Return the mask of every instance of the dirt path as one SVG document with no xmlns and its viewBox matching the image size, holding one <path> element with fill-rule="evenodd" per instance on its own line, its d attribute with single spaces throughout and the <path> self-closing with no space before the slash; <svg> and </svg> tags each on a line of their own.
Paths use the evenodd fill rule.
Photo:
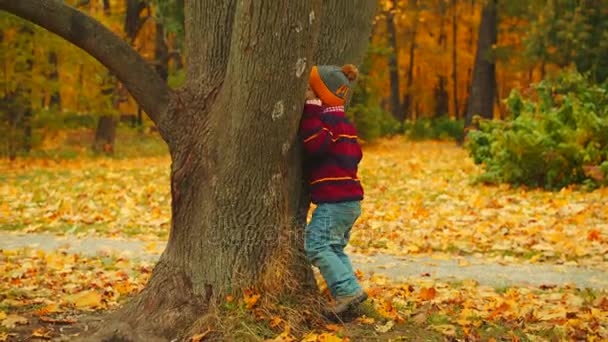
<svg viewBox="0 0 608 342">
<path fill-rule="evenodd" d="M 399 282 L 418 277 L 427 277 L 449 281 L 475 280 L 481 284 L 497 287 L 505 287 L 517 285 L 549 286 L 570 284 L 580 288 L 608 289 L 608 270 L 592 269 L 582 267 L 551 264 L 504 264 L 473 257 L 459 257 L 454 259 L 410 256 L 404 257 L 385 254 L 377 254 L 372 256 L 360 255 L 352 255 L 354 267 L 368 274 L 382 274 L 392 281 Z M 89 255 L 109 254 L 131 258 L 155 261 L 160 256 L 165 245 L 164 241 L 152 242 L 98 238 L 59 237 L 51 234 L 19 234 L 0 232 L 0 249 L 14 249 L 27 247 L 49 251 L 63 249 L 70 253 Z"/>
</svg>

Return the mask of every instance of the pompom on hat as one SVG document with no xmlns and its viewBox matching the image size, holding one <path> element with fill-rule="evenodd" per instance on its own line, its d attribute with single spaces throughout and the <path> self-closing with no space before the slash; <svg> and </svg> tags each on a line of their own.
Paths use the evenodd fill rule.
<svg viewBox="0 0 608 342">
<path fill-rule="evenodd" d="M 351 82 L 357 79 L 359 72 L 356 66 L 348 64 L 342 67 L 322 65 L 312 67 L 309 84 L 312 89 L 325 105 L 330 106 L 341 106 L 345 104 L 345 101 L 351 91 Z"/>
</svg>

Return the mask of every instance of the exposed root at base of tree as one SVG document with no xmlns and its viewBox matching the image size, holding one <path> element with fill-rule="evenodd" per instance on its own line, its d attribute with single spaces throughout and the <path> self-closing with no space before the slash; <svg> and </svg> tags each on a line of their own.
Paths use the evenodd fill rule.
<svg viewBox="0 0 608 342">
<path fill-rule="evenodd" d="M 83 335 L 81 341 L 126 342 L 153 341 L 189 341 L 197 337 L 206 341 L 223 341 L 227 340 L 250 341 L 258 341 L 262 338 L 271 338 L 288 329 L 293 336 L 301 336 L 328 323 L 321 314 L 327 303 L 320 295 L 307 293 L 297 296 L 262 296 L 253 308 L 247 308 L 244 302 L 226 302 L 205 306 L 202 311 L 193 301 L 189 303 L 181 302 L 182 306 L 167 306 L 154 312 L 146 312 L 142 305 L 141 295 L 121 309 L 100 319 L 92 335 Z"/>
<path fill-rule="evenodd" d="M 321 313 L 328 303 L 319 292 L 315 284 L 305 280 L 301 272 L 298 278 L 288 271 L 265 278 L 283 282 L 282 286 L 278 283 L 271 284 L 275 291 L 269 291 L 271 283 L 265 282 L 254 303 L 245 301 L 241 293 L 234 293 L 234 297 L 228 299 L 223 295 L 214 294 L 213 299 L 195 294 L 190 280 L 185 273 L 170 266 L 161 260 L 156 266 L 153 276 L 144 290 L 120 309 L 101 318 L 97 324 L 92 325 L 92 332 L 82 337 L 82 341 L 134 341 L 190 341 L 193 336 L 204 336 L 204 341 L 243 340 L 257 340 L 275 336 L 288 329 L 294 336 L 301 336 L 326 322 Z M 306 273 L 310 272 L 309 265 Z"/>
<path fill-rule="evenodd" d="M 203 315 L 209 307 L 208 300 L 194 294 L 191 282 L 184 272 L 174 269 L 161 261 L 156 266 L 155 273 L 144 290 L 124 306 L 115 312 L 108 314 L 99 324 L 92 335 L 83 337 L 83 341 L 169 341 L 186 332 L 195 320 Z"/>
</svg>

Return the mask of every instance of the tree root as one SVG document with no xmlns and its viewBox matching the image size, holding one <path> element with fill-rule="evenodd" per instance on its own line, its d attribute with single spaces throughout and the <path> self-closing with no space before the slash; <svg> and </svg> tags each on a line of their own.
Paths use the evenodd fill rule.
<svg viewBox="0 0 608 342">
<path fill-rule="evenodd" d="M 209 306 L 208 300 L 193 292 L 191 282 L 184 272 L 171 268 L 165 263 L 161 261 L 156 267 L 152 277 L 144 290 L 124 306 L 115 312 L 108 314 L 93 330 L 93 335 L 84 337 L 82 341 L 131 341 L 135 342 L 144 341 L 168 341 L 179 340 L 180 336 L 200 317 L 205 313 Z"/>
</svg>

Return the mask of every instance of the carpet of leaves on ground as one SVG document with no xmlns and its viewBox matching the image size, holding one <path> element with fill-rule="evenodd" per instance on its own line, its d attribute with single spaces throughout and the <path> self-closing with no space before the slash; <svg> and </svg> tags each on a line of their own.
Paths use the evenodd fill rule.
<svg viewBox="0 0 608 342">
<path fill-rule="evenodd" d="M 503 186 L 472 185 L 469 180 L 480 171 L 467 157 L 464 151 L 450 143 L 410 142 L 395 137 L 366 147 L 360 174 L 366 190 L 362 216 L 354 228 L 352 250 L 362 253 L 469 255 L 513 261 L 566 263 L 605 268 L 608 264 L 608 189 L 602 188 L 589 192 L 572 187 L 553 192 Z M 360 275 L 371 296 L 371 311 L 378 314 L 360 318 L 355 324 L 376 339 L 406 330 L 403 324 L 413 324 L 420 330 L 446 338 L 536 340 L 567 339 L 608 340 L 608 301 L 606 291 L 582 290 L 565 286 L 519 287 L 500 289 L 482 286 L 474 282 L 444 283 L 432 280 L 422 275 L 397 284 L 376 275 Z M 146 240 L 165 239 L 168 234 L 170 214 L 169 160 L 166 156 L 126 160 L 90 159 L 67 161 L 33 160 L 0 163 L 0 229 L 30 232 L 53 232 L 58 234 L 95 235 Z M 83 311 L 111 309 L 143 287 L 151 269 L 150 265 L 112 257 L 83 257 L 60 252 L 46 253 L 34 250 L 19 250 L 0 253 L 0 341 L 6 340 L 22 323 L 36 328 L 28 332 L 33 338 L 46 338 L 58 333 L 57 326 L 71 324 Z M 358 340 L 352 325 L 330 325 L 300 338 L 310 341 Z M 279 317 L 261 317 L 279 342 L 295 339 Z M 237 300 L 256 318 L 254 296 Z"/>
<path fill-rule="evenodd" d="M 298 338 L 304 341 L 345 341 L 355 330 L 381 339 L 392 332 L 399 332 L 403 324 L 446 338 L 467 338 L 471 340 L 481 340 L 509 338 L 524 340 L 570 339 L 605 340 L 608 336 L 608 292 L 577 289 L 565 286 L 519 287 L 497 289 L 480 285 L 473 281 L 454 283 L 439 282 L 422 276 L 409 279 L 401 283 L 394 283 L 381 275 L 366 275 L 359 273 L 360 280 L 370 295 L 369 313 L 348 324 L 329 324 Z M 142 289 L 151 271 L 151 265 L 108 256 L 86 257 L 61 252 L 49 253 L 31 249 L 3 251 L 0 255 L 0 341 L 7 340 L 16 328 L 31 326 L 30 337 L 46 338 L 61 335 L 59 327 L 77 323 L 79 315 L 88 312 L 115 308 L 126 298 Z M 249 291 L 241 298 L 227 298 L 268 329 L 268 337 L 277 341 L 297 341 L 281 317 L 269 317 L 256 310 L 256 304 L 265 294 Z"/>
<path fill-rule="evenodd" d="M 601 188 L 590 192 L 581 189 L 567 188 L 557 192 L 502 186 L 471 185 L 471 179 L 480 172 L 462 149 L 450 143 L 429 142 L 413 143 L 397 138 L 383 141 L 366 149 L 361 174 L 366 192 L 362 215 L 355 227 L 351 242 L 357 251 L 363 253 L 381 252 L 395 254 L 418 254 L 439 251 L 455 254 L 479 254 L 515 257 L 536 262 L 546 261 L 591 265 L 607 267 L 608 260 L 608 188 Z"/>
<path fill-rule="evenodd" d="M 351 243 L 356 251 L 361 253 L 422 254 L 440 251 L 458 255 L 481 253 L 485 256 L 503 256 L 535 262 L 547 260 L 565 263 L 604 266 L 608 264 L 608 188 L 602 188 L 591 191 L 567 187 L 557 192 L 498 186 L 472 185 L 471 178 L 481 172 L 460 148 L 448 142 L 411 142 L 395 137 L 365 147 L 360 173 L 366 192 L 362 215 L 354 229 Z M 30 160 L 0 163 L 0 229 L 33 232 L 48 231 L 57 233 L 86 234 L 143 239 L 165 239 L 168 235 L 170 216 L 169 159 L 164 157 L 125 160 L 91 159 L 68 161 Z"/>
<path fill-rule="evenodd" d="M 50 253 L 32 249 L 0 250 L 0 342 L 10 337 L 9 332 L 21 325 L 31 325 L 37 328 L 30 332 L 32 338 L 46 338 L 57 333 L 59 327 L 76 323 L 79 315 L 88 312 L 111 309 L 123 302 L 128 296 L 141 290 L 145 284 L 152 270 L 153 265 L 143 262 L 133 262 L 111 256 L 85 257 L 60 251 Z"/>
</svg>

